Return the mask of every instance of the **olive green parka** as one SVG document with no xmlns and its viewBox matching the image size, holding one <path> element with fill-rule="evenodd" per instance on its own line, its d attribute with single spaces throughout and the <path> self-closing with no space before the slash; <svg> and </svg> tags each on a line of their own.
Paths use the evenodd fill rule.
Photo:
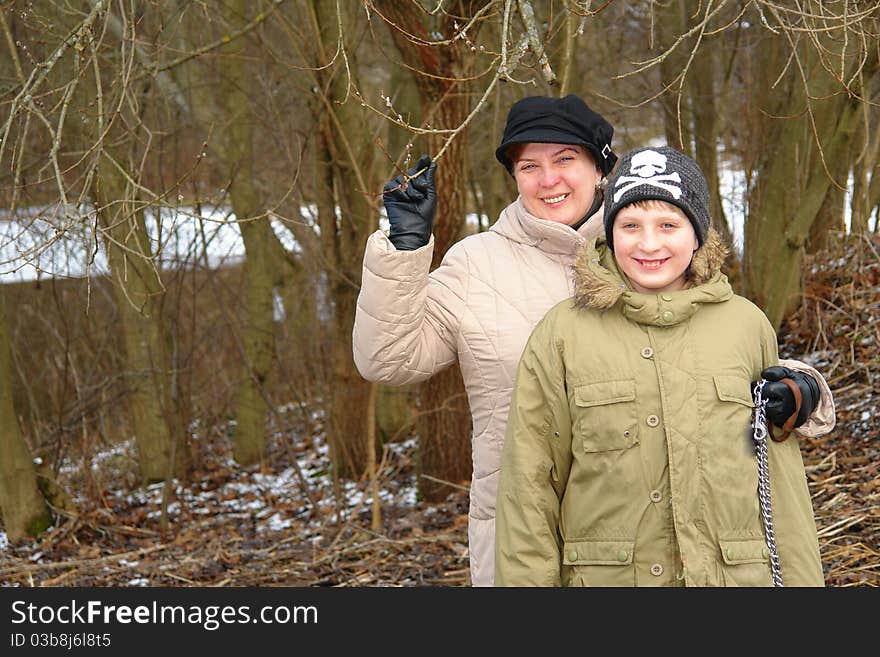
<svg viewBox="0 0 880 657">
<path fill-rule="evenodd" d="M 495 583 L 502 586 L 771 586 L 769 553 L 763 530 L 757 493 L 758 473 L 750 426 L 753 405 L 750 386 L 763 369 L 778 363 L 776 335 L 764 314 L 749 301 L 734 294 L 720 267 L 726 253 L 717 234 L 711 230 L 705 244 L 696 252 L 689 271 L 690 286 L 681 291 L 650 295 L 633 292 L 603 240 L 588 244 L 576 264 L 576 296 L 555 306 L 536 327 L 527 344 L 519 366 L 504 444 L 497 502 Z M 796 433 L 785 441 L 769 443 L 772 509 L 784 586 L 820 586 L 824 584 L 813 512 Z"/>
</svg>

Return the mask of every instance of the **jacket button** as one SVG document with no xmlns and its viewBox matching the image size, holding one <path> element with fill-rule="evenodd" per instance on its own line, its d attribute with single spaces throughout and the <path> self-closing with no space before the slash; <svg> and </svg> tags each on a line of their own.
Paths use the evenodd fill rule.
<svg viewBox="0 0 880 657">
<path fill-rule="evenodd" d="M 620 550 L 618 554 L 618 560 L 621 562 L 626 562 L 628 558 L 628 554 L 627 550 Z"/>
<path fill-rule="evenodd" d="M 649 415 L 646 419 L 646 423 L 651 427 L 656 427 L 659 423 L 659 418 L 657 415 L 651 414 L 653 415 Z"/>
<path fill-rule="evenodd" d="M 664 294 L 661 296 L 662 300 L 663 300 L 668 302 L 672 300 L 672 298 L 671 296 L 667 294 Z"/>
<path fill-rule="evenodd" d="M 726 552 L 727 558 L 727 559 L 731 561 L 735 559 L 735 553 L 733 549 L 733 548 L 728 547 Z"/>
<path fill-rule="evenodd" d="M 674 313 L 671 311 L 666 310 L 662 314 L 662 319 L 667 322 L 671 322 L 674 318 Z"/>
<path fill-rule="evenodd" d="M 570 561 L 576 561 L 578 558 L 578 554 L 577 550 L 573 549 L 570 549 L 568 553 L 568 557 Z"/>
<path fill-rule="evenodd" d="M 650 496 L 651 501 L 655 503 L 659 503 L 662 499 L 662 495 L 660 491 L 658 490 L 655 490 L 651 491 Z"/>
<path fill-rule="evenodd" d="M 648 359 L 652 357 L 654 352 L 652 348 L 650 347 L 644 347 L 641 351 L 641 356 L 644 358 Z"/>
<path fill-rule="evenodd" d="M 763 549 L 762 547 L 762 557 L 766 558 L 770 557 L 768 548 L 764 547 Z"/>
<path fill-rule="evenodd" d="M 658 577 L 662 575 L 664 570 L 662 565 L 656 563 L 651 566 L 650 570 L 651 574 Z"/>
</svg>

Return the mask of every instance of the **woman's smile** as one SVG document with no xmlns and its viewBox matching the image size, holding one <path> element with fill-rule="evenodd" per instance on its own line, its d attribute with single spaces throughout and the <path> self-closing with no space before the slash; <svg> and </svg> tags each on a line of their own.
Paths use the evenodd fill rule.
<svg viewBox="0 0 880 657">
<path fill-rule="evenodd" d="M 557 206 L 563 202 L 570 194 L 566 193 L 550 197 L 546 197 L 542 199 L 546 204 L 551 205 L 555 205 Z"/>
</svg>

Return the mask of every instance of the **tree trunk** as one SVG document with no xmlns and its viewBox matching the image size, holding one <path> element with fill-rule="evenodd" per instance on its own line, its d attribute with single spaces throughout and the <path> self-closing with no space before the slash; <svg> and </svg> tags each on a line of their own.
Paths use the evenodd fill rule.
<svg viewBox="0 0 880 657">
<path fill-rule="evenodd" d="M 52 521 L 46 502 L 39 488 L 33 458 L 21 432 L 13 400 L 13 394 L 10 339 L 6 316 L 6 291 L 0 288 L 0 507 L 5 532 L 13 543 L 37 536 L 51 525 Z"/>
<path fill-rule="evenodd" d="M 832 184 L 828 188 L 824 199 L 817 213 L 815 221 L 810 228 L 808 240 L 805 246 L 808 253 L 814 253 L 828 246 L 828 242 L 831 238 L 830 231 L 845 232 L 845 223 L 844 216 L 845 212 L 846 192 Z"/>
<path fill-rule="evenodd" d="M 269 410 L 266 386 L 270 374 L 274 352 L 273 281 L 271 241 L 274 237 L 267 217 L 240 224 L 246 253 L 245 273 L 246 277 L 246 321 L 243 338 L 244 361 L 238 390 L 236 411 L 237 423 L 234 439 L 233 454 L 236 461 L 242 464 L 250 464 L 262 461 L 265 451 L 266 440 L 265 435 L 267 414 Z"/>
<path fill-rule="evenodd" d="M 335 313 L 331 326 L 332 343 L 331 348 L 332 375 L 329 392 L 331 412 L 327 418 L 325 424 L 331 456 L 336 475 L 340 477 L 359 478 L 366 472 L 369 463 L 367 437 L 364 430 L 370 399 L 370 383 L 364 380 L 354 366 L 351 347 L 351 336 L 357 297 L 346 283 L 341 283 L 331 288 Z M 375 449 L 381 449 L 381 445 L 376 445 Z"/>
<path fill-rule="evenodd" d="M 871 214 L 880 198 L 880 153 L 880 132 L 874 127 L 878 113 L 871 108 L 864 107 L 860 116 L 858 136 L 853 143 L 860 145 L 858 156 L 853 167 L 853 174 L 854 180 L 852 201 L 851 227 L 852 233 L 864 233 L 868 231 Z M 875 194 L 872 200 L 872 187 Z"/>
<path fill-rule="evenodd" d="M 351 340 L 357 296 L 360 284 L 363 249 L 367 237 L 378 225 L 381 182 L 377 176 L 376 147 L 373 141 L 376 130 L 351 95 L 350 82 L 358 88 L 358 65 L 353 51 L 347 51 L 347 64 L 316 70 L 316 95 L 311 111 L 317 119 L 315 154 L 315 189 L 321 247 L 321 267 L 326 274 L 330 315 L 328 338 L 331 361 L 331 375 L 325 386 L 325 426 L 335 477 L 360 477 L 368 467 L 366 436 L 364 430 L 371 385 L 361 377 L 352 361 Z M 315 22 L 315 57 L 322 67 L 333 58 L 337 39 L 337 19 L 342 21 L 344 34 L 351 34 L 360 8 L 354 5 L 345 5 L 341 17 L 332 4 L 313 0 L 312 9 Z"/>
<path fill-rule="evenodd" d="M 131 195 L 132 191 L 118 168 L 103 155 L 94 187 L 98 215 L 124 334 L 131 392 L 130 404 L 141 477 L 147 483 L 161 481 L 184 473 L 186 461 L 182 432 L 171 430 L 179 415 L 171 397 L 170 336 L 164 323 L 162 309 L 164 290 L 149 241 L 143 212 Z M 178 448 L 172 451 L 172 440 L 179 441 Z M 170 463 L 172 453 L 176 454 L 175 463 Z"/>
<path fill-rule="evenodd" d="M 715 102 L 716 59 L 715 55 L 716 49 L 706 43 L 705 37 L 699 51 L 693 61 L 688 76 L 693 112 L 695 151 L 695 159 L 703 171 L 707 181 L 710 193 L 710 213 L 712 224 L 724 238 L 726 244 L 732 245 L 732 233 L 726 219 L 721 200 L 717 150 L 718 138 L 717 112 Z"/>
<path fill-rule="evenodd" d="M 413 5 L 392 0 L 377 0 L 374 5 L 399 29 L 390 28 L 392 38 L 403 60 L 415 70 L 415 81 L 420 93 L 424 120 L 436 128 L 455 129 L 464 122 L 471 109 L 469 77 L 472 59 L 461 41 L 453 48 L 439 49 L 413 41 L 408 35 L 416 35 L 426 42 L 430 42 L 429 29 L 422 21 L 423 14 Z M 437 374 L 420 387 L 420 409 L 438 409 L 419 416 L 417 431 L 419 438 L 419 472 L 433 478 L 456 483 L 470 479 L 472 471 L 471 442 L 471 421 L 460 371 L 457 365 Z M 449 247 L 459 239 L 466 217 L 468 187 L 466 183 L 467 132 L 463 131 L 448 145 L 444 135 L 428 135 L 427 140 L 428 153 L 435 154 L 446 144 L 446 150 L 436 172 L 437 210 L 433 231 L 435 240 L 432 267 L 438 266 Z M 420 494 L 427 500 L 436 501 L 446 497 L 451 489 L 421 476 L 419 482 Z M 466 3 L 454 3 L 449 15 L 468 16 Z M 453 19 L 448 18 L 444 33 L 451 36 L 454 32 Z M 475 32 L 468 32 L 472 40 L 476 38 Z"/>
<path fill-rule="evenodd" d="M 680 77 L 688 58 L 689 50 L 684 43 L 680 45 L 659 64 L 661 85 L 670 85 L 670 89 L 659 98 L 664 115 L 664 130 L 667 144 L 693 157 L 690 97 L 684 92 L 688 85 L 681 85 Z M 666 7 L 656 6 L 656 32 L 653 53 L 658 54 L 666 51 L 687 28 L 687 19 L 685 0 L 672 0 Z"/>
<path fill-rule="evenodd" d="M 827 171 L 834 176 L 838 185 L 845 185 L 849 167 L 849 145 L 858 117 L 858 101 L 839 92 L 839 82 L 822 69 L 810 44 L 799 53 L 808 80 L 810 100 L 804 95 L 804 81 L 792 71 L 771 91 L 772 80 L 765 77 L 753 94 L 764 101 L 756 109 L 762 114 L 757 120 L 762 127 L 762 137 L 756 145 L 760 154 L 753 184 L 748 197 L 748 215 L 745 226 L 744 273 L 747 294 L 761 306 L 775 328 L 779 326 L 785 314 L 794 309 L 800 299 L 801 273 L 805 243 L 825 201 L 831 184 Z M 778 76 L 779 66 L 788 56 L 785 40 L 774 40 L 772 47 L 763 47 L 758 54 L 765 76 Z M 815 121 L 815 136 L 809 118 L 804 111 L 808 101 Z M 824 155 L 824 164 L 816 144 L 817 136 Z M 869 71 L 876 69 L 876 59 L 866 66 Z"/>
<path fill-rule="evenodd" d="M 240 37 L 224 47 L 220 78 L 213 101 L 217 122 L 222 128 L 213 147 L 218 154 L 223 175 L 230 181 L 229 190 L 232 207 L 242 235 L 245 251 L 246 315 L 240 342 L 243 362 L 237 390 L 236 413 L 237 424 L 233 440 L 233 456 L 238 463 L 247 465 L 263 461 L 266 444 L 266 421 L 269 408 L 266 385 L 271 371 L 274 352 L 273 288 L 284 264 L 276 259 L 273 241 L 277 239 L 272 230 L 268 216 L 262 210 L 259 194 L 256 188 L 254 153 L 254 128 L 256 119 L 252 110 L 254 71 L 249 69 L 245 37 Z M 251 3 L 241 0 L 222 5 L 220 10 L 230 30 L 237 28 L 251 13 Z"/>
<path fill-rule="evenodd" d="M 880 232 L 880 168 L 875 168 L 869 188 L 868 197 L 869 200 L 867 214 L 869 217 L 873 214 L 875 218 L 875 232 Z"/>
<path fill-rule="evenodd" d="M 394 108 L 402 114 L 406 122 L 418 126 L 422 121 L 419 92 L 411 71 L 404 67 L 396 66 L 391 69 L 390 91 L 389 95 L 392 99 Z M 388 154 L 402 168 L 404 156 L 407 152 L 406 144 L 413 140 L 413 136 L 407 129 L 390 123 L 387 127 L 388 135 L 386 142 L 386 149 Z M 420 140 L 415 140 L 409 152 L 415 158 L 420 157 L 420 152 L 413 153 L 412 149 L 417 150 L 422 146 Z"/>
</svg>

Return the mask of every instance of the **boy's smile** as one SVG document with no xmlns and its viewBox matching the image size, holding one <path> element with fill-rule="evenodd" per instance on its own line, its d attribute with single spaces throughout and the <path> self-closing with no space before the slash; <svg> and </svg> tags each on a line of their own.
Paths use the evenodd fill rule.
<svg viewBox="0 0 880 657">
<path fill-rule="evenodd" d="M 648 270 L 655 270 L 660 268 L 663 264 L 669 260 L 669 258 L 664 258 L 662 259 L 656 259 L 652 260 L 644 259 L 636 259 L 636 263 L 637 262 L 644 268 Z"/>
<path fill-rule="evenodd" d="M 652 294 L 684 289 L 686 282 L 685 273 L 699 244 L 693 227 L 686 215 L 677 207 L 662 201 L 643 201 L 623 207 L 615 216 L 613 228 L 614 256 L 619 266 L 637 292 Z"/>
</svg>

